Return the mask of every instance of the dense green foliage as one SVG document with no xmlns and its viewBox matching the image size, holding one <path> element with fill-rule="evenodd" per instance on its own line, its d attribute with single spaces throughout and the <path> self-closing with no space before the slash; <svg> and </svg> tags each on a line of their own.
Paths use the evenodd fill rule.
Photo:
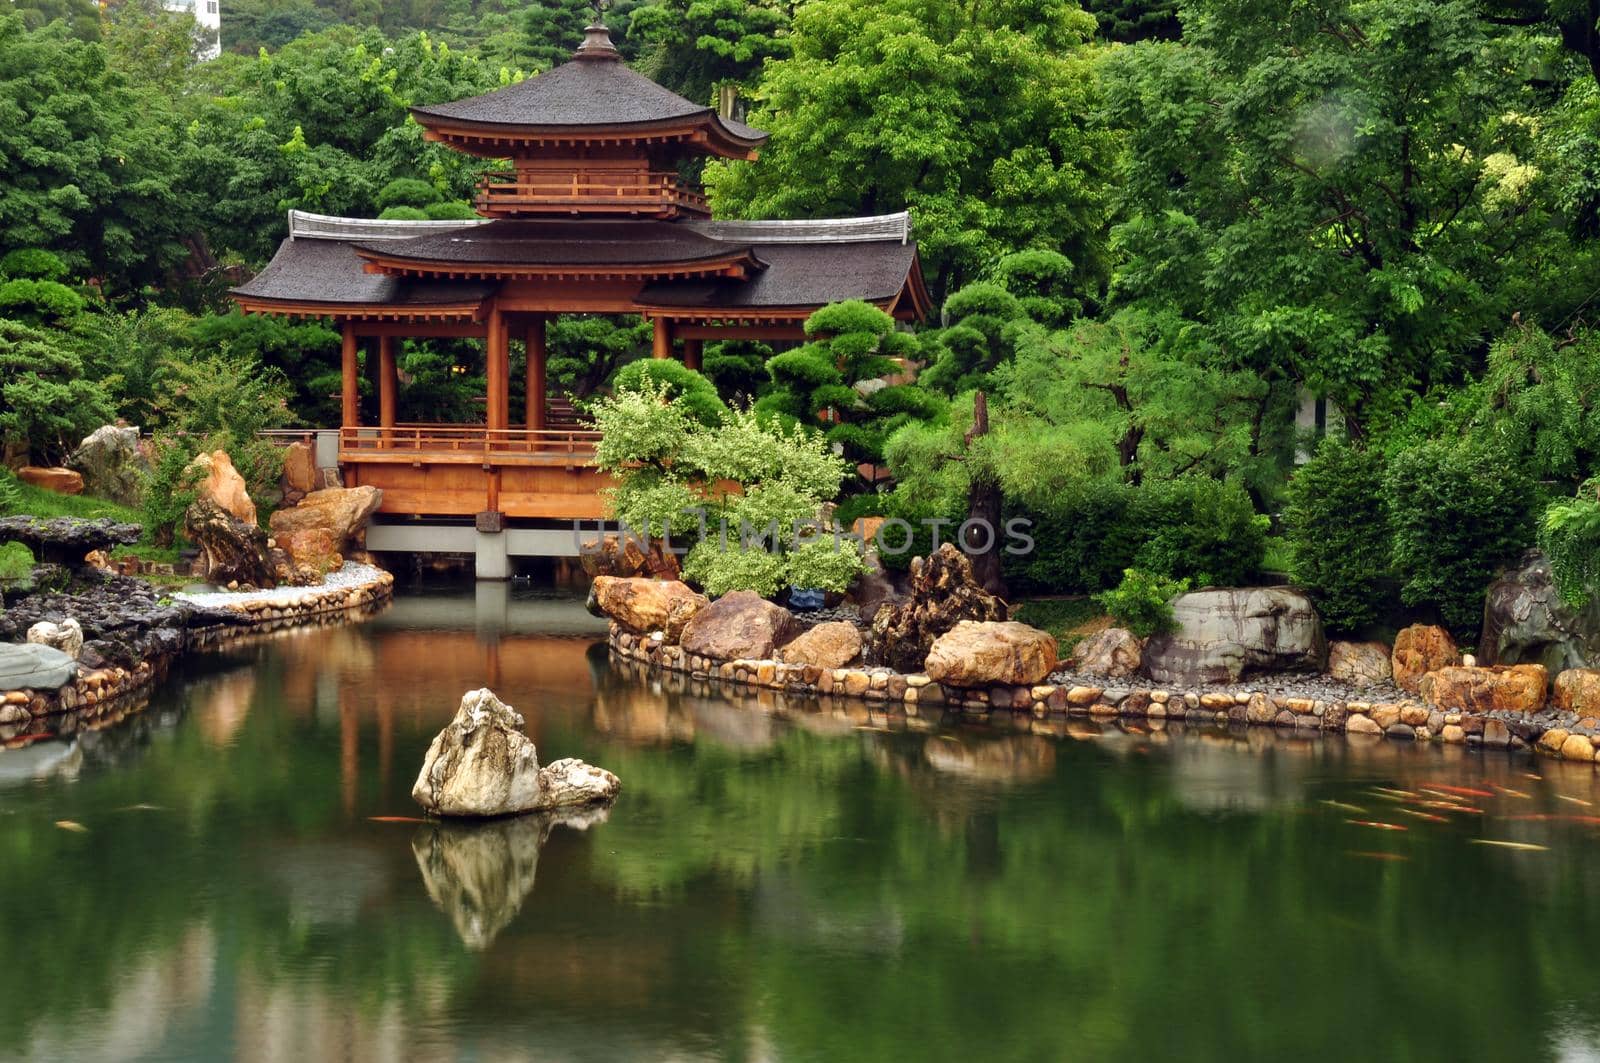
<svg viewBox="0 0 1600 1063">
<path fill-rule="evenodd" d="M 1117 624 L 1142 638 L 1172 630 L 1175 625 L 1175 615 L 1170 601 L 1188 589 L 1188 580 L 1172 580 L 1135 568 L 1125 571 L 1121 582 L 1115 587 L 1096 595 L 1095 600 Z"/>
<path fill-rule="evenodd" d="M 1592 481 L 1585 484 L 1576 498 L 1554 501 L 1545 511 L 1538 530 L 1539 545 L 1550 560 L 1553 575 L 1561 597 L 1576 609 L 1588 605 L 1600 581 L 1600 504 L 1595 497 L 1600 485 Z"/>
<path fill-rule="evenodd" d="M 1385 508 L 1383 456 L 1377 451 L 1356 449 L 1338 440 L 1326 440 L 1308 463 L 1299 469 L 1289 486 L 1283 518 L 1285 536 L 1291 547 L 1291 576 L 1313 594 L 1325 624 L 1334 631 L 1350 632 L 1380 619 L 1395 591 L 1392 576 L 1391 549 L 1392 537 Z"/>
</svg>

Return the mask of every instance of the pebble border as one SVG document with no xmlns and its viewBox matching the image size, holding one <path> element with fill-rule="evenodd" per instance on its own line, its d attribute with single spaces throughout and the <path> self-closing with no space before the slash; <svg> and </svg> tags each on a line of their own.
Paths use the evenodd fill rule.
<svg viewBox="0 0 1600 1063">
<path fill-rule="evenodd" d="M 112 667 L 80 672 L 72 682 L 55 691 L 11 690 L 0 693 L 0 749 L 18 748 L 40 740 L 116 722 L 143 705 L 131 705 L 131 699 L 142 695 L 146 701 L 149 687 L 167 677 L 173 656 L 142 660 L 135 668 Z M 183 652 L 231 646 L 280 629 L 302 626 L 339 613 L 363 612 L 387 602 L 393 595 L 393 574 L 374 568 L 375 577 L 361 584 L 307 589 L 284 601 L 243 600 L 223 607 L 239 615 L 239 623 L 187 630 Z"/>
<path fill-rule="evenodd" d="M 1047 684 L 966 689 L 940 684 L 921 674 L 902 674 L 886 668 L 825 668 L 766 660 L 720 660 L 688 654 L 680 646 L 666 643 L 663 634 L 636 635 L 611 621 L 607 645 L 617 656 L 657 669 L 683 673 L 697 680 L 722 682 L 804 696 L 841 696 L 903 704 L 908 715 L 916 715 L 924 706 L 981 716 L 1002 713 L 1118 719 L 1185 720 L 1195 723 L 1240 724 L 1386 739 L 1432 742 L 1488 749 L 1527 749 L 1568 760 L 1594 763 L 1600 742 L 1600 718 L 1584 718 L 1570 728 L 1548 726 L 1525 714 L 1506 712 L 1483 713 L 1447 711 L 1413 699 L 1380 702 L 1323 700 L 1244 691 L 1177 690 L 1109 684 L 1103 686 Z"/>
</svg>

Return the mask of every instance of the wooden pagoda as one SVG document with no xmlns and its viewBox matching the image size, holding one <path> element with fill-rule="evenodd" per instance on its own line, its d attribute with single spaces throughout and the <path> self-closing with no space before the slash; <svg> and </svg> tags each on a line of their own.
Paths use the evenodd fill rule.
<svg viewBox="0 0 1600 1063">
<path fill-rule="evenodd" d="M 545 376 L 545 323 L 559 313 L 641 314 L 653 323 L 653 354 L 698 368 L 704 342 L 721 339 L 800 340 L 804 320 L 822 305 L 853 297 L 873 302 L 903 321 L 922 318 L 930 308 L 906 214 L 828 221 L 711 221 L 703 194 L 680 176 L 680 164 L 696 155 L 752 160 L 767 135 L 668 91 L 625 66 L 603 25 L 595 24 L 568 64 L 489 94 L 411 111 L 428 138 L 463 152 L 510 162 L 480 182 L 473 222 L 362 220 L 289 212 L 289 235 L 262 273 L 231 293 L 244 312 L 331 320 L 342 331 L 342 411 L 338 459 L 347 484 L 372 484 L 384 490 L 383 513 L 478 517 L 480 528 L 498 527 L 502 518 L 601 518 L 603 476 L 592 467 L 593 434 L 554 422 Z M 486 341 L 487 385 L 484 423 L 475 425 L 397 423 L 396 341 L 408 337 L 474 337 Z M 358 351 L 376 353 L 379 424 L 360 424 Z M 515 423 L 509 405 L 511 354 L 521 346 L 527 401 Z"/>
</svg>

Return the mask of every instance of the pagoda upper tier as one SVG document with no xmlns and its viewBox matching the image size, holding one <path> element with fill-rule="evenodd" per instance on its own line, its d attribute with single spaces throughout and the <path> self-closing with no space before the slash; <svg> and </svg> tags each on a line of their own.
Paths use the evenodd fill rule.
<svg viewBox="0 0 1600 1063">
<path fill-rule="evenodd" d="M 471 155 L 509 160 L 511 169 L 488 174 L 480 184 L 477 211 L 488 217 L 580 216 L 673 218 L 710 216 L 703 195 L 680 177 L 680 164 L 691 155 L 751 160 L 768 135 L 679 96 L 625 66 L 604 25 L 588 26 L 585 39 L 569 63 L 505 88 L 455 102 L 410 108 L 426 138 Z"/>
</svg>

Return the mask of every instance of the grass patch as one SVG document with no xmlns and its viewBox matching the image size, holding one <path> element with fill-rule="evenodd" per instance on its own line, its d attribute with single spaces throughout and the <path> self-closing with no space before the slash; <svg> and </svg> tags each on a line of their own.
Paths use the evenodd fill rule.
<svg viewBox="0 0 1600 1063">
<path fill-rule="evenodd" d="M 17 480 L 18 496 L 13 513 L 44 518 L 65 517 L 79 517 L 87 519 L 109 518 L 119 522 L 143 524 L 143 516 L 140 510 L 107 500 L 82 496 L 61 495 Z"/>
<path fill-rule="evenodd" d="M 1060 658 L 1065 659 L 1082 639 L 1109 626 L 1111 621 L 1098 604 L 1088 597 L 1030 599 L 1017 604 L 1012 613 L 1014 619 L 1049 633 L 1057 638 Z"/>
<path fill-rule="evenodd" d="M 1289 574 L 1292 558 L 1291 547 L 1287 539 L 1280 537 L 1270 537 L 1266 540 L 1264 554 L 1261 566 L 1264 573 Z"/>
<path fill-rule="evenodd" d="M 18 542 L 0 543 L 0 581 L 22 580 L 30 576 L 35 559 L 27 546 Z"/>
</svg>

